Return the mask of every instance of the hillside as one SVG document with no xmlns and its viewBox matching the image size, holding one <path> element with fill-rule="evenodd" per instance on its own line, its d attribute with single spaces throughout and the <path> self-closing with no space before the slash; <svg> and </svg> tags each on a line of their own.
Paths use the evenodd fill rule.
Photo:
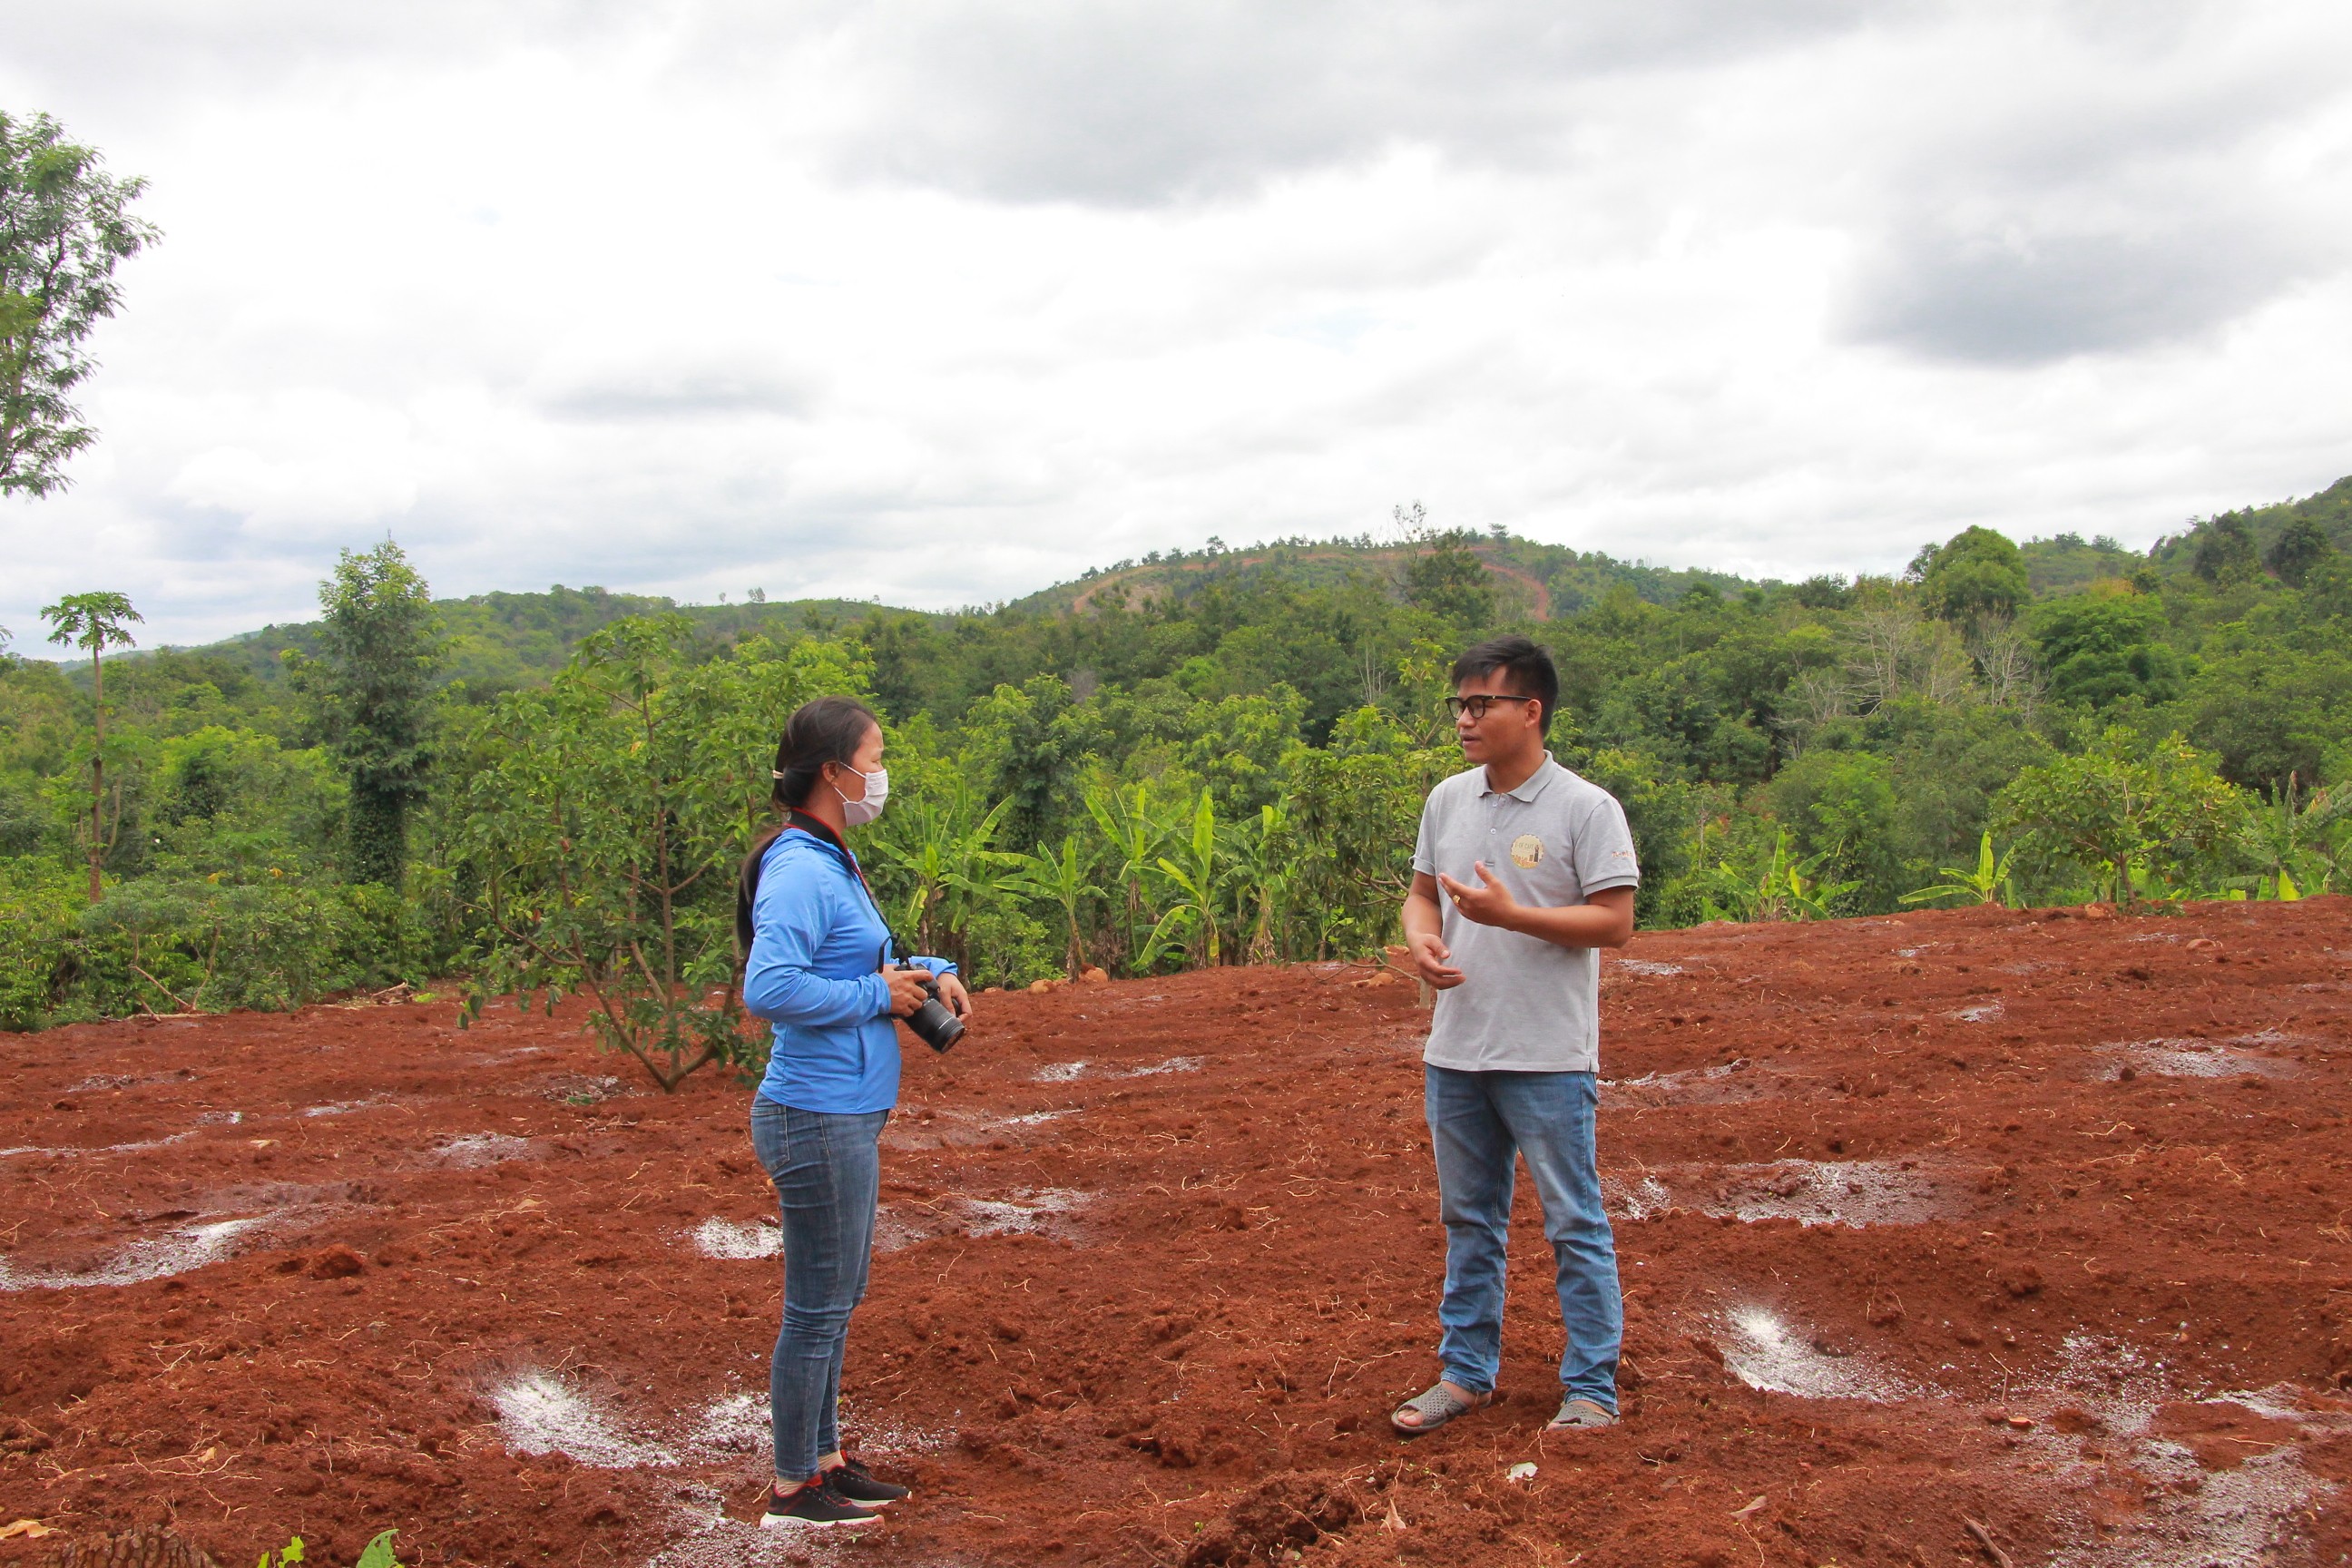
<svg viewBox="0 0 2352 1568">
<path fill-rule="evenodd" d="M 1644 605 L 1673 605 L 1698 589 L 1734 598 L 1754 590 L 1788 592 L 1789 584 L 1694 567 L 1665 566 L 1528 540 L 1497 530 L 1485 534 L 1437 533 L 1381 543 L 1369 534 L 1319 541 L 1295 538 L 1231 549 L 1213 539 L 1206 550 L 1158 552 L 1095 570 L 990 609 L 933 614 L 841 598 L 697 605 L 598 587 L 494 593 L 436 601 L 451 644 L 443 676 L 480 694 L 539 683 L 562 666 L 580 639 L 622 616 L 680 610 L 716 647 L 758 634 L 776 638 L 872 626 L 877 610 L 890 622 L 1030 621 L 1114 608 L 1166 608 L 1212 590 L 1245 592 L 1276 583 L 1307 589 L 1356 585 L 1393 602 L 1410 599 L 1412 564 L 1435 550 L 1452 550 L 1476 564 L 1497 620 L 1545 622 L 1570 619 L 1622 589 Z M 2342 550 L 2352 551 L 2352 477 L 2309 497 L 2207 519 L 2141 552 L 2107 539 L 2066 533 L 2019 546 L 2036 598 L 2053 597 L 2150 568 L 2162 576 L 2187 573 L 2204 531 L 2231 520 L 2245 521 L 2263 552 L 2296 517 L 2315 520 Z M 266 683 L 278 679 L 284 650 L 317 651 L 315 622 L 272 626 L 181 653 L 214 657 Z M 1847 580 L 1825 577 L 1795 588 L 1800 599 L 1833 599 Z"/>
</svg>

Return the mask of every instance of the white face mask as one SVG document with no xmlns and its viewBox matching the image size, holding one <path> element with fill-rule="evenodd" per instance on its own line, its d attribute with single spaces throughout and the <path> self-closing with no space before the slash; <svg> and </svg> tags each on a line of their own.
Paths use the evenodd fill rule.
<svg viewBox="0 0 2352 1568">
<path fill-rule="evenodd" d="M 855 826 L 870 823 L 881 815 L 888 795 L 888 776 L 887 768 L 859 774 L 865 784 L 864 798 L 851 800 L 835 785 L 835 792 L 843 798 L 845 825 Z"/>
</svg>

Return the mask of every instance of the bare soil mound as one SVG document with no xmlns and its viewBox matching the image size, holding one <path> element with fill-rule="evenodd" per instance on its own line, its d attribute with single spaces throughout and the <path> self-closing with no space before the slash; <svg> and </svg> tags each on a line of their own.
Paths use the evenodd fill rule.
<svg viewBox="0 0 2352 1568">
<path fill-rule="evenodd" d="M 748 1145 L 745 1091 L 720 1081 L 646 1093 L 563 1017 L 499 1016 L 461 1033 L 449 1005 L 406 1005 L 75 1027 L 0 1043 L 0 1521 L 36 1517 L 65 1536 L 0 1540 L 0 1563 L 45 1560 L 58 1542 L 161 1523 L 231 1563 L 299 1533 L 327 1564 L 393 1525 L 405 1562 L 1112 1563 L 1950 1564 L 2336 1563 L 2352 1544 L 2352 901 L 2325 900 L 2132 919 L 1987 911 L 1645 935 L 1605 970 L 1603 1164 L 1616 1201 L 1629 1320 L 1622 1428 L 1548 1440 L 1559 1332 L 1532 1197 L 1522 1194 L 1500 1406 L 1406 1445 L 1385 1413 L 1431 1379 L 1443 1241 L 1421 1112 L 1415 989 L 1357 966 L 1252 969 L 984 999 L 970 1039 L 944 1059 L 910 1048 L 904 1106 L 887 1132 L 882 1254 L 853 1333 L 846 1406 L 852 1441 L 918 1493 L 859 1542 L 781 1542 L 749 1526 L 765 1471 L 765 1368 L 780 1294 L 771 1197 Z"/>
</svg>

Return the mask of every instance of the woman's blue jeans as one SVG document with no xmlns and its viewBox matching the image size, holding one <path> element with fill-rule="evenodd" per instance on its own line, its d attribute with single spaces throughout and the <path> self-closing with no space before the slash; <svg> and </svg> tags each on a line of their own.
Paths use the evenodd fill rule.
<svg viewBox="0 0 2352 1568">
<path fill-rule="evenodd" d="M 1612 1232 L 1601 1201 L 1596 1155 L 1597 1081 L 1592 1072 L 1466 1071 L 1425 1065 L 1425 1109 L 1433 1145 L 1447 1247 L 1440 1351 L 1445 1379 L 1476 1394 L 1494 1389 L 1499 1372 L 1508 1224 L 1514 1189 L 1515 1157 L 1524 1155 L 1541 1202 L 1547 1237 L 1552 1247 L 1566 1342 L 1559 1373 L 1567 1396 L 1591 1399 L 1612 1412 L 1617 1408 L 1615 1376 L 1622 1333 L 1622 1306 Z"/>
<path fill-rule="evenodd" d="M 782 1325 L 772 1359 L 771 1400 L 775 1476 L 796 1484 L 815 1474 L 819 1459 L 839 1448 L 838 1400 L 849 1320 L 866 1289 L 878 1195 L 878 1138 L 889 1113 L 832 1114 L 792 1109 L 755 1096 L 751 1115 L 753 1147 L 777 1193 L 782 1224 L 784 1279 Z"/>
</svg>

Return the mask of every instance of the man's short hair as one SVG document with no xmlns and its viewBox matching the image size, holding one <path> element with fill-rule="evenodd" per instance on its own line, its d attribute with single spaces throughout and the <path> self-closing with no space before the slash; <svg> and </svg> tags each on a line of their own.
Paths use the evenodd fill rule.
<svg viewBox="0 0 2352 1568">
<path fill-rule="evenodd" d="M 1516 694 L 1537 698 L 1540 710 L 1539 731 L 1546 733 L 1558 700 L 1560 681 L 1553 661 L 1546 650 L 1525 636 L 1508 635 L 1486 640 L 1464 651 L 1452 665 L 1451 678 L 1456 689 L 1465 681 L 1502 672 L 1506 683 Z"/>
</svg>

